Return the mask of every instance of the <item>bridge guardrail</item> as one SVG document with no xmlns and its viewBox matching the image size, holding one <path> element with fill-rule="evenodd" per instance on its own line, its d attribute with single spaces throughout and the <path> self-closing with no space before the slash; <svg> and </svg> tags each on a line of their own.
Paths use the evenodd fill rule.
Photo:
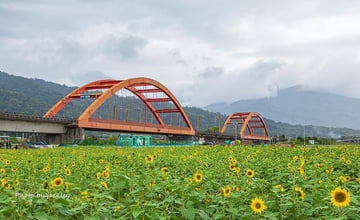
<svg viewBox="0 0 360 220">
<path fill-rule="evenodd" d="M 76 119 L 72 119 L 63 117 L 58 117 L 46 118 L 39 115 L 29 114 L 25 114 L 13 112 L 1 112 L 0 110 L 0 118 L 5 119 L 21 120 L 34 121 L 44 121 L 55 122 L 68 123 L 72 123 L 76 122 Z"/>
</svg>

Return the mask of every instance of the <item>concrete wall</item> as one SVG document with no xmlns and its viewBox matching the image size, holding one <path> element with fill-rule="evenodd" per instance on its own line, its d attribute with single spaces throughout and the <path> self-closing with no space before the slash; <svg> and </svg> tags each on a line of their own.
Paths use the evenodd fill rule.
<svg viewBox="0 0 360 220">
<path fill-rule="evenodd" d="M 0 120 L 0 131 L 7 132 L 17 132 L 36 133 L 57 134 L 65 134 L 67 130 L 65 124 L 63 123 L 46 122 L 24 121 L 2 119 L 1 119 Z"/>
</svg>

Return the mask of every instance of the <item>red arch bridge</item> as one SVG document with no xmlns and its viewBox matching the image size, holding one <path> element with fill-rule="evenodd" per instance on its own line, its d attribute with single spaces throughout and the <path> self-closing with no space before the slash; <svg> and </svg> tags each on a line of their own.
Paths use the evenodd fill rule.
<svg viewBox="0 0 360 220">
<path fill-rule="evenodd" d="M 132 78 L 125 80 L 100 80 L 89 83 L 78 88 L 71 92 L 59 101 L 47 112 L 41 117 L 33 117 L 24 115 L 12 114 L 0 114 L 0 131 L 13 132 L 26 132 L 38 134 L 38 137 L 46 140 L 50 143 L 60 143 L 66 140 L 84 139 L 84 130 L 107 131 L 169 135 L 174 137 L 187 138 L 196 136 L 209 138 L 209 134 L 195 131 L 188 117 L 176 97 L 162 84 L 154 80 L 147 78 Z M 242 139 L 257 140 L 270 140 L 265 123 L 258 113 L 234 113 L 226 122 L 220 134 L 211 134 L 212 138 L 226 139 L 234 137 L 225 133 L 227 125 L 236 123 L 242 126 L 238 137 Z M 258 134 L 256 129 L 260 130 L 260 125 L 256 126 L 253 123 L 260 123 L 265 132 Z M 75 118 L 75 120 L 69 120 L 64 118 Z"/>
</svg>

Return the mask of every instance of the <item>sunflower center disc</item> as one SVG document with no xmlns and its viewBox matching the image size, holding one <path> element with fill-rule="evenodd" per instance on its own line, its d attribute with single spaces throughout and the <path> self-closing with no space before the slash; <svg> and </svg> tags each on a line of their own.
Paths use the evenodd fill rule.
<svg viewBox="0 0 360 220">
<path fill-rule="evenodd" d="M 336 201 L 339 202 L 344 202 L 346 198 L 344 194 L 342 193 L 337 193 L 335 196 Z"/>
</svg>

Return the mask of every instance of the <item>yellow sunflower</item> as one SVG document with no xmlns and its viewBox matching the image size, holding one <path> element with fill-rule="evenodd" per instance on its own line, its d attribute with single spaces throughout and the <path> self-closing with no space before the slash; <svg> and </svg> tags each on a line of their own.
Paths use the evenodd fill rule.
<svg viewBox="0 0 360 220">
<path fill-rule="evenodd" d="M 356 178 L 356 182 L 359 183 L 360 183 L 360 178 Z"/>
<path fill-rule="evenodd" d="M 233 185 L 232 190 L 237 192 L 238 191 L 241 189 L 237 186 L 234 186 Z"/>
<path fill-rule="evenodd" d="M 203 175 L 202 174 L 197 172 L 198 173 L 195 173 L 193 177 L 194 181 L 199 182 L 201 182 L 203 178 Z"/>
<path fill-rule="evenodd" d="M 6 181 L 3 185 L 3 186 L 5 189 L 9 189 L 11 185 L 7 182 Z"/>
<path fill-rule="evenodd" d="M 262 214 L 260 213 L 264 212 L 267 207 L 268 206 L 264 205 L 264 201 L 261 199 L 257 197 L 256 198 L 252 200 L 252 202 L 250 206 L 252 210 L 256 213 Z"/>
<path fill-rule="evenodd" d="M 223 191 L 224 197 L 227 197 L 231 195 L 231 188 L 232 187 L 228 186 L 224 188 Z"/>
<path fill-rule="evenodd" d="M 346 181 L 350 181 L 351 179 L 351 177 L 350 176 L 346 176 L 345 179 Z"/>
<path fill-rule="evenodd" d="M 295 157 L 294 155 L 293 160 L 295 163 L 298 159 L 298 157 L 296 156 Z"/>
<path fill-rule="evenodd" d="M 102 174 L 99 172 L 96 174 L 96 178 L 99 179 L 100 179 Z"/>
<path fill-rule="evenodd" d="M 88 192 L 84 191 L 82 192 L 81 193 L 81 198 L 84 199 L 88 199 L 89 197 L 88 196 Z"/>
<path fill-rule="evenodd" d="M 6 165 L 10 165 L 10 160 L 5 159 L 5 163 Z"/>
<path fill-rule="evenodd" d="M 119 206 L 118 206 L 114 209 L 114 213 L 115 212 L 119 211 L 121 207 Z"/>
<path fill-rule="evenodd" d="M 250 169 L 249 168 L 246 172 L 246 175 L 249 177 L 253 177 L 255 175 L 254 171 L 253 171 Z"/>
<path fill-rule="evenodd" d="M 2 179 L 1 182 L 2 187 L 5 187 L 5 183 L 6 184 L 10 181 L 7 179 Z"/>
<path fill-rule="evenodd" d="M 280 191 L 280 192 L 284 191 L 284 187 L 283 186 L 279 184 L 280 185 L 276 185 L 275 188 L 279 189 L 276 191 Z"/>
<path fill-rule="evenodd" d="M 168 168 L 167 167 L 163 167 L 162 169 L 161 167 L 161 172 L 163 175 L 167 175 L 169 172 Z"/>
<path fill-rule="evenodd" d="M 233 170 L 237 167 L 233 164 L 231 162 L 229 165 L 229 169 L 232 170 Z"/>
<path fill-rule="evenodd" d="M 13 172 L 16 172 L 17 170 L 17 168 L 11 168 L 12 173 Z"/>
<path fill-rule="evenodd" d="M 4 169 L 0 169 L 0 174 L 5 174 L 6 171 Z"/>
<path fill-rule="evenodd" d="M 317 183 L 320 184 L 324 182 L 322 180 L 318 180 Z"/>
<path fill-rule="evenodd" d="M 145 161 L 148 165 L 148 163 L 152 163 L 154 160 L 154 156 L 150 155 L 148 155 L 145 157 Z"/>
<path fill-rule="evenodd" d="M 64 184 L 62 177 L 61 179 L 60 177 L 55 179 L 51 182 L 54 184 L 56 185 L 54 186 L 59 186 L 63 185 L 63 182 Z"/>
<path fill-rule="evenodd" d="M 301 187 L 295 187 L 295 191 L 298 197 L 298 198 L 303 199 L 305 198 L 305 194 Z"/>
<path fill-rule="evenodd" d="M 107 184 L 105 182 L 101 181 L 100 183 L 104 188 L 108 188 Z"/>
<path fill-rule="evenodd" d="M 108 179 L 110 177 L 110 173 L 106 170 L 102 172 L 102 175 L 104 179 Z"/>
<path fill-rule="evenodd" d="M 71 174 L 71 170 L 69 169 L 65 169 L 65 175 L 70 176 Z"/>
<path fill-rule="evenodd" d="M 342 176 L 340 176 L 339 178 L 341 182 L 341 183 L 345 183 L 346 181 L 346 177 Z"/>
<path fill-rule="evenodd" d="M 338 187 L 336 189 L 331 192 L 331 202 L 334 206 L 341 207 L 345 207 L 349 205 L 350 201 L 350 194 L 346 189 L 342 189 Z"/>
<path fill-rule="evenodd" d="M 74 166 L 77 164 L 75 162 L 71 162 L 71 165 Z"/>
<path fill-rule="evenodd" d="M 346 164 L 349 165 L 351 164 L 351 160 L 346 160 Z"/>
</svg>

